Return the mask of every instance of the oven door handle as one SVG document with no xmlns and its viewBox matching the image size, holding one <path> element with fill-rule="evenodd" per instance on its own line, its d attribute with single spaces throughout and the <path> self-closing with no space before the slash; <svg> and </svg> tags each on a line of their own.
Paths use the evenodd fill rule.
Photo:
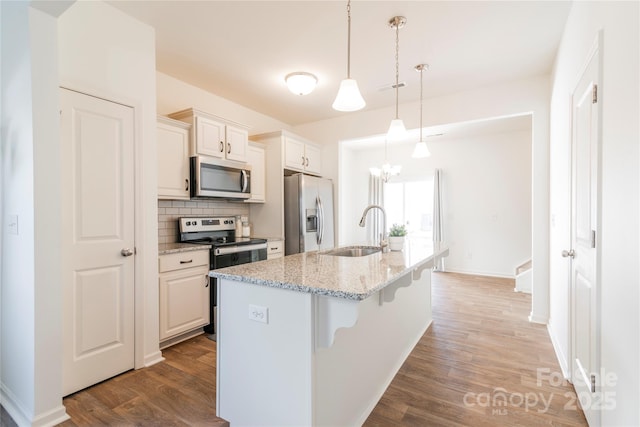
<svg viewBox="0 0 640 427">
<path fill-rule="evenodd" d="M 267 249 L 267 243 L 259 243 L 261 244 L 244 245 L 227 247 L 217 248 L 215 250 L 215 255 L 223 255 L 250 251 L 254 250 Z"/>
</svg>

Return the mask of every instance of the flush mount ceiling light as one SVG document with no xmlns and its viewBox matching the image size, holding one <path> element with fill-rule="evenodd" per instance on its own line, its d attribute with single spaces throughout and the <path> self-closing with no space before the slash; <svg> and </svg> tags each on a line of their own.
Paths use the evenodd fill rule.
<svg viewBox="0 0 640 427">
<path fill-rule="evenodd" d="M 363 98 L 359 90 L 356 80 L 350 78 L 350 43 L 351 25 L 350 0 L 349 0 L 347 4 L 348 27 L 347 50 L 347 78 L 341 81 L 338 93 L 332 105 L 333 109 L 346 112 L 355 111 L 359 110 L 365 107 L 366 103 Z"/>
<path fill-rule="evenodd" d="M 396 99 L 395 110 L 395 119 L 392 120 L 387 133 L 387 139 L 393 141 L 397 141 L 406 136 L 406 129 L 403 121 L 399 118 L 398 109 L 399 72 L 399 29 L 403 27 L 406 23 L 406 18 L 401 16 L 394 16 L 389 22 L 389 27 L 396 29 L 395 54 L 395 65 L 396 69 L 395 76 L 395 95 Z"/>
<path fill-rule="evenodd" d="M 285 78 L 285 81 L 289 90 L 293 93 L 297 95 L 306 95 L 312 92 L 315 88 L 317 84 L 318 80 L 316 76 L 310 73 L 306 72 L 296 72 L 288 74 Z"/>
<path fill-rule="evenodd" d="M 426 143 L 423 138 L 423 121 L 422 123 L 423 115 L 423 75 L 424 71 L 429 69 L 429 64 L 420 64 L 415 66 L 415 70 L 420 73 L 420 137 L 419 141 L 416 145 L 412 154 L 412 158 L 425 158 L 431 155 Z"/>
</svg>

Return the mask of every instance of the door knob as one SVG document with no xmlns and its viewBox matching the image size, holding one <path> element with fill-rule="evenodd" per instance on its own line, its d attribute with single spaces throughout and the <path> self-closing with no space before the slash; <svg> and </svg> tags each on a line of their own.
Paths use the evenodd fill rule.
<svg viewBox="0 0 640 427">
<path fill-rule="evenodd" d="M 125 248 L 121 250 L 121 255 L 124 257 L 128 257 L 133 255 L 134 253 L 134 251 L 128 248 Z"/>
<path fill-rule="evenodd" d="M 566 257 L 573 258 L 575 257 L 575 252 L 572 248 L 571 250 L 563 250 L 562 253 L 562 257 Z"/>
</svg>

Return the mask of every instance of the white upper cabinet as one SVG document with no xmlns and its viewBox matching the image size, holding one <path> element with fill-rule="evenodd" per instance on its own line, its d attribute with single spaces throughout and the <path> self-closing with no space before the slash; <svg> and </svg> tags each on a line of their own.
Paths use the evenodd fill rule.
<svg viewBox="0 0 640 427">
<path fill-rule="evenodd" d="M 261 145 L 250 142 L 248 147 L 247 156 L 247 161 L 251 166 L 251 197 L 245 202 L 264 203 L 265 201 L 266 173 L 265 158 L 265 148 Z"/>
<path fill-rule="evenodd" d="M 248 137 L 248 132 L 246 129 L 237 127 L 230 125 L 226 125 L 226 158 L 230 160 L 243 161 L 247 161 Z"/>
<path fill-rule="evenodd" d="M 190 148 L 190 156 L 203 155 L 241 162 L 247 162 L 248 131 L 247 127 L 213 115 L 194 109 L 188 109 L 170 114 L 169 117 L 192 124 L 192 138 Z"/>
<path fill-rule="evenodd" d="M 164 117 L 158 117 L 157 128 L 158 199 L 184 199 L 188 200 L 190 197 L 189 152 L 189 136 L 191 127 L 189 124 Z"/>
<path fill-rule="evenodd" d="M 299 137 L 288 134 L 284 136 L 285 152 L 285 168 L 297 171 L 305 172 L 317 175 L 321 175 L 321 151 L 320 147 Z"/>
</svg>

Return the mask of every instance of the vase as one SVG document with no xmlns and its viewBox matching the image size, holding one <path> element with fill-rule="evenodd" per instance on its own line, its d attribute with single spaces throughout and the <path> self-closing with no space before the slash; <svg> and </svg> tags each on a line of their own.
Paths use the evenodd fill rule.
<svg viewBox="0 0 640 427">
<path fill-rule="evenodd" d="M 400 251 L 403 249 L 405 238 L 405 236 L 390 236 L 389 239 L 389 247 L 391 251 Z"/>
</svg>

